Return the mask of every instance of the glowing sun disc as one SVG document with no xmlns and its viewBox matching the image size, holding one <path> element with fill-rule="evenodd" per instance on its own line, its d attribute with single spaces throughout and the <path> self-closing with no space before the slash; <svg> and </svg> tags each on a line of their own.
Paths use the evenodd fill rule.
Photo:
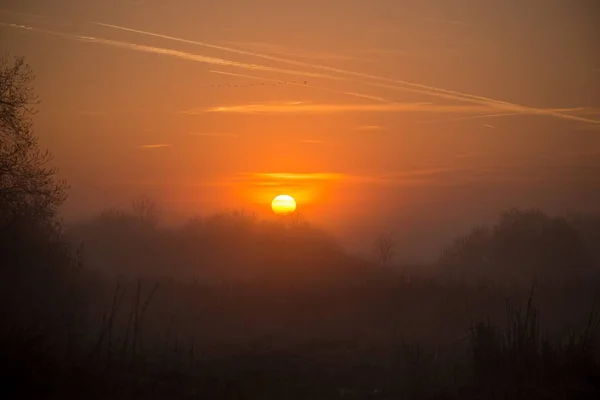
<svg viewBox="0 0 600 400">
<path fill-rule="evenodd" d="M 296 209 L 296 203 L 292 196 L 286 195 L 278 195 L 272 200 L 271 207 L 274 213 L 280 215 L 293 213 Z"/>
</svg>

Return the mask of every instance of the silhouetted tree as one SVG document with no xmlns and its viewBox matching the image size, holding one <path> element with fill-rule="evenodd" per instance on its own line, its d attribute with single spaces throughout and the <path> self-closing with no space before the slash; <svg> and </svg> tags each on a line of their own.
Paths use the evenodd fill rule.
<svg viewBox="0 0 600 400">
<path fill-rule="evenodd" d="M 380 235 L 375 241 L 374 244 L 374 249 L 380 263 L 385 266 L 390 264 L 393 258 L 395 250 L 395 244 L 393 239 L 390 233 Z"/>
<path fill-rule="evenodd" d="M 59 354 L 71 356 L 74 340 L 84 323 L 85 296 L 79 285 L 81 258 L 73 256 L 71 250 L 62 239 L 62 228 L 57 218 L 57 209 L 66 198 L 66 183 L 55 180 L 56 169 L 46 167 L 51 158 L 48 152 L 40 150 L 33 128 L 32 118 L 37 100 L 31 85 L 33 74 L 29 66 L 19 57 L 10 62 L 6 56 L 0 59 L 0 313 L 3 317 L 0 327 L 0 375 L 15 374 L 22 377 L 36 376 L 32 371 L 53 370 Z M 27 383 L 36 382 L 37 377 Z"/>
<path fill-rule="evenodd" d="M 155 201 L 145 196 L 141 196 L 132 202 L 132 210 L 133 214 L 137 219 L 141 221 L 153 225 L 157 225 L 158 221 L 159 214 L 158 207 Z"/>
<path fill-rule="evenodd" d="M 39 150 L 37 138 L 34 133 L 32 119 L 38 99 L 31 85 L 34 76 L 31 69 L 22 58 L 18 57 L 11 63 L 6 56 L 0 59 L 0 227 L 18 215 L 25 212 L 35 219 L 47 219 L 54 216 L 57 209 L 66 198 L 66 184 L 55 179 L 56 169 L 46 167 L 51 158 L 49 152 Z"/>
</svg>

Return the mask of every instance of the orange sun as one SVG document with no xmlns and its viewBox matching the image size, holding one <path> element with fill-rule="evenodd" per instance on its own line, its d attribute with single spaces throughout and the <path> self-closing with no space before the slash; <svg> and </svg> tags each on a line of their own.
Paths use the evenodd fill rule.
<svg viewBox="0 0 600 400">
<path fill-rule="evenodd" d="M 274 213 L 279 215 L 292 214 L 296 209 L 296 203 L 293 197 L 286 195 L 277 195 L 272 201 L 271 206 Z"/>
</svg>

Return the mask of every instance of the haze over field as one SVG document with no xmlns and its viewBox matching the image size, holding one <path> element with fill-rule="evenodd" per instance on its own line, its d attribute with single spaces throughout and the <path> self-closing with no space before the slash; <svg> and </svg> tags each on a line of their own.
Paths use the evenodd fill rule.
<svg viewBox="0 0 600 400">
<path fill-rule="evenodd" d="M 0 47 L 11 54 L 24 56 L 36 73 L 35 88 L 42 102 L 34 123 L 43 147 L 51 149 L 55 163 L 72 188 L 62 212 L 67 220 L 89 215 L 109 206 L 125 204 L 143 193 L 159 202 L 166 222 L 180 221 L 192 214 L 207 214 L 224 209 L 243 209 L 268 217 L 273 196 L 283 193 L 294 196 L 304 217 L 332 232 L 353 249 L 364 249 L 376 234 L 392 229 L 402 249 L 398 256 L 407 261 L 428 259 L 454 236 L 512 206 L 537 207 L 552 213 L 600 210 L 600 66 L 598 9 L 593 1 L 541 0 L 501 1 L 418 1 L 414 0 L 281 2 L 276 0 L 188 1 L 4 0 L 0 13 Z"/>
<path fill-rule="evenodd" d="M 5 0 L 0 2 L 0 398 L 181 399 L 243 399 L 584 400 L 600 398 L 600 6 L 595 0 L 221 0 Z"/>
</svg>

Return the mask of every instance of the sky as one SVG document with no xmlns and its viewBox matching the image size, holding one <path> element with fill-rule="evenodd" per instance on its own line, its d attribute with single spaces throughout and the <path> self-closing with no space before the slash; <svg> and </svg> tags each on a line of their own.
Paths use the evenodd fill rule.
<svg viewBox="0 0 600 400">
<path fill-rule="evenodd" d="M 61 175 L 72 187 L 63 211 L 65 218 L 79 218 L 110 206 L 126 204 L 141 194 L 154 198 L 169 221 L 227 209 L 242 209 L 269 216 L 271 198 L 280 193 L 295 196 L 299 210 L 307 219 L 329 230 L 350 246 L 363 245 L 381 232 L 392 232 L 400 245 L 400 256 L 408 261 L 429 257 L 451 238 L 476 224 L 487 222 L 509 207 L 537 207 L 552 213 L 600 212 L 600 8 L 594 0 L 337 0 L 320 1 L 236 0 L 105 0 L 0 0 L 0 47 L 5 55 L 24 56 L 37 75 L 34 84 L 41 101 L 34 125 L 42 146 L 51 150 Z"/>
</svg>

